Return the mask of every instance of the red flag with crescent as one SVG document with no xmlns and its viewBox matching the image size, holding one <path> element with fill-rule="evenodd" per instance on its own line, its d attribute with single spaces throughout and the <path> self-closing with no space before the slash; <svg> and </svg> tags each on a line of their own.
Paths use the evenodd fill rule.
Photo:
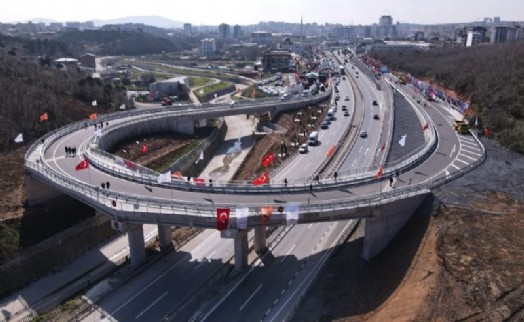
<svg viewBox="0 0 524 322">
<path fill-rule="evenodd" d="M 81 161 L 75 168 L 76 171 L 82 170 L 87 168 L 89 167 L 89 163 L 88 159 L 85 159 Z"/>
<path fill-rule="evenodd" d="M 424 131 L 428 129 L 429 128 L 429 124 L 427 123 L 426 123 L 423 128 Z"/>
<path fill-rule="evenodd" d="M 261 162 L 264 167 L 268 167 L 274 159 L 274 154 L 272 151 L 263 156 Z"/>
<path fill-rule="evenodd" d="M 269 183 L 269 176 L 267 171 L 261 175 L 257 177 L 253 180 L 253 184 L 256 186 L 264 184 Z"/>
<path fill-rule="evenodd" d="M 216 224 L 217 230 L 222 231 L 227 229 L 228 228 L 228 224 L 230 212 L 230 208 L 219 208 L 217 209 L 217 213 Z"/>
<path fill-rule="evenodd" d="M 147 144 L 143 144 L 143 145 L 140 150 L 141 153 L 143 154 L 147 154 L 148 152 L 148 148 Z"/>
</svg>

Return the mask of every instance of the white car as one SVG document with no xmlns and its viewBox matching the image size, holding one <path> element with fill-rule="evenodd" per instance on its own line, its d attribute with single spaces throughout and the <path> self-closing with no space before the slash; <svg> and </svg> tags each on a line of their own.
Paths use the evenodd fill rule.
<svg viewBox="0 0 524 322">
<path fill-rule="evenodd" d="M 308 151 L 308 144 L 302 144 L 299 149 L 299 153 L 307 153 Z"/>
</svg>

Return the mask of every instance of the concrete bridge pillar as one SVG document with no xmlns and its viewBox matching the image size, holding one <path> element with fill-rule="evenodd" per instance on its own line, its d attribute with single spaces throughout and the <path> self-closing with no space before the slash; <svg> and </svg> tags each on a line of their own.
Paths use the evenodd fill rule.
<svg viewBox="0 0 524 322">
<path fill-rule="evenodd" d="M 363 249 L 363 258 L 369 260 L 376 256 L 384 249 L 411 217 L 430 193 L 430 190 L 422 190 L 420 193 L 405 199 L 401 199 L 379 205 L 373 207 L 370 218 L 365 218 L 365 233 Z"/>
<path fill-rule="evenodd" d="M 247 230 L 242 231 L 238 231 L 234 239 L 235 264 L 235 270 L 240 272 L 245 270 L 248 266 L 248 241 Z"/>
<path fill-rule="evenodd" d="M 163 251 L 169 250 L 173 248 L 171 225 L 159 224 L 158 227 L 158 235 L 160 247 L 160 250 Z"/>
<path fill-rule="evenodd" d="M 267 233 L 266 235 L 267 230 L 265 226 L 259 226 L 254 229 L 254 247 L 255 251 L 259 254 L 264 252 L 267 249 L 266 240 Z"/>
<path fill-rule="evenodd" d="M 128 223 L 127 225 L 128 231 L 127 231 L 130 250 L 131 266 L 136 267 L 143 263 L 146 260 L 145 245 L 143 229 L 143 224 L 136 224 Z"/>
</svg>

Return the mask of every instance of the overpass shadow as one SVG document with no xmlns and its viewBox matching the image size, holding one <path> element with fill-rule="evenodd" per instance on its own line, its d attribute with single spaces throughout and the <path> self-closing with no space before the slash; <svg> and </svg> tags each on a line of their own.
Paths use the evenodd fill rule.
<svg viewBox="0 0 524 322">
<path fill-rule="evenodd" d="M 410 266 L 416 255 L 418 249 L 429 226 L 430 214 L 433 209 L 434 196 L 429 196 L 412 217 L 382 253 L 368 262 L 361 258 L 363 243 L 363 226 L 359 227 L 356 232 L 356 238 L 341 245 L 327 262 L 323 270 L 297 310 L 292 321 L 330 321 L 368 314 L 379 308 L 394 293 L 408 273 Z"/>
</svg>

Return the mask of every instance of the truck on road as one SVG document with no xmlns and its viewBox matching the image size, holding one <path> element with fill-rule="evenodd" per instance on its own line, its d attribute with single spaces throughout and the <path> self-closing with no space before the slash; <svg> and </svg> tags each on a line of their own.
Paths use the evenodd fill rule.
<svg viewBox="0 0 524 322">
<path fill-rule="evenodd" d="M 461 134 L 468 134 L 469 132 L 469 125 L 463 120 L 455 120 L 453 124 L 452 125 L 455 130 L 456 131 Z"/>
<path fill-rule="evenodd" d="M 319 141 L 318 140 L 318 131 L 314 131 L 309 135 L 308 144 L 312 146 L 317 145 Z"/>
</svg>

